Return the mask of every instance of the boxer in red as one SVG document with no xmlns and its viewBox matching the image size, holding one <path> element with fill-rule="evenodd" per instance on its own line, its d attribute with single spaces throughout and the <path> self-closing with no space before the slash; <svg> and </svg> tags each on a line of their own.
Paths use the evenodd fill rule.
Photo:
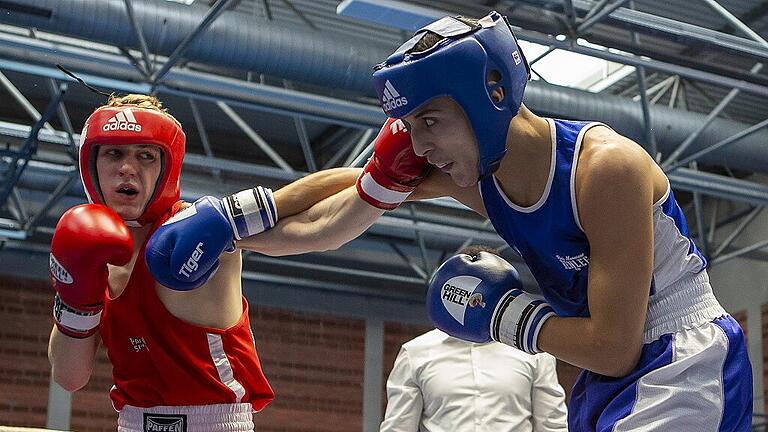
<svg viewBox="0 0 768 432">
<path fill-rule="evenodd" d="M 118 431 L 182 430 L 189 431 L 252 431 L 253 413 L 265 407 L 275 396 L 262 371 L 250 326 L 247 303 L 241 293 L 241 261 L 239 253 L 222 253 L 219 270 L 207 280 L 203 289 L 186 292 L 175 291 L 158 284 L 149 272 L 144 257 L 146 241 L 154 230 L 181 209 L 179 182 L 186 137 L 179 123 L 151 96 L 129 95 L 112 98 L 87 119 L 81 138 L 79 153 L 82 182 L 91 203 L 70 208 L 59 220 L 51 245 L 50 268 L 56 292 L 54 312 L 55 324 L 50 337 L 49 355 L 55 380 L 70 392 L 81 388 L 89 381 L 100 339 L 104 344 L 113 367 L 114 384 L 109 395 L 118 414 Z"/>
<path fill-rule="evenodd" d="M 179 202 L 181 169 L 185 148 L 185 136 L 180 125 L 153 96 L 131 95 L 112 98 L 89 117 L 82 133 L 79 152 L 82 181 L 90 203 L 71 208 L 61 218 L 52 238 L 50 264 L 52 280 L 57 292 L 54 307 L 55 324 L 48 345 L 54 380 L 72 392 L 86 385 L 91 375 L 98 345 L 102 339 L 112 364 L 114 385 L 109 393 L 118 415 L 118 431 L 253 431 L 253 414 L 266 406 L 275 396 L 261 369 L 250 327 L 247 304 L 241 290 L 241 248 L 254 249 L 244 239 L 275 226 L 279 212 L 286 217 L 305 211 L 315 202 L 305 198 L 324 199 L 342 190 L 357 174 L 357 169 L 337 168 L 311 174 L 275 192 L 260 186 L 222 198 L 204 197 L 191 204 Z M 376 141 L 397 140 L 389 120 Z"/>
</svg>

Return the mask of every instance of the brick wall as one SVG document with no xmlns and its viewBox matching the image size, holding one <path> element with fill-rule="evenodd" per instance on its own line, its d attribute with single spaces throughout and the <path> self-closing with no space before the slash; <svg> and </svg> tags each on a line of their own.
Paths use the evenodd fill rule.
<svg viewBox="0 0 768 432">
<path fill-rule="evenodd" d="M 117 428 L 116 419 L 117 415 L 108 396 L 108 392 L 112 386 L 111 365 L 106 355 L 106 351 L 102 345 L 98 350 L 93 372 L 87 385 L 82 389 L 72 394 L 71 430 L 82 432 L 113 431 Z"/>
<path fill-rule="evenodd" d="M 365 325 L 363 320 L 294 312 L 251 305 L 251 316 L 254 335 L 264 371 L 277 394 L 277 399 L 256 416 L 257 430 L 265 432 L 302 432 L 359 431 L 362 427 L 362 390 Z M 45 427 L 50 367 L 47 360 L 47 342 L 52 324 L 51 316 L 52 291 L 46 282 L 22 280 L 0 275 L 0 424 L 33 427 Z M 74 431 L 116 430 L 116 415 L 107 396 L 111 382 L 111 367 L 102 346 L 98 353 L 93 375 L 87 386 L 73 395 L 71 424 Z M 428 326 L 410 325 L 385 322 L 383 372 L 386 381 L 402 343 L 429 330 Z M 568 364 L 558 363 L 558 372 L 564 388 L 569 391 L 577 370 Z M 386 396 L 383 392 L 382 413 L 386 405 Z"/>
<path fill-rule="evenodd" d="M 365 328 L 364 321 L 254 307 L 251 314 L 254 334 L 263 369 L 277 395 L 275 400 L 256 416 L 256 429 L 262 432 L 290 432 L 360 431 L 362 427 L 362 390 Z"/>
<path fill-rule="evenodd" d="M 263 368 L 278 397 L 255 418 L 259 432 L 329 432 L 360 431 L 362 427 L 362 386 L 365 330 L 364 321 L 263 308 L 251 305 L 252 326 Z M 52 324 L 51 316 L 52 290 L 45 282 L 27 281 L 0 276 L 0 425 L 45 427 L 50 369 L 47 357 L 47 343 Z M 76 432 L 116 430 L 116 414 L 107 395 L 112 384 L 111 367 L 102 346 L 98 354 L 94 372 L 87 386 L 73 394 L 71 425 Z"/>
<path fill-rule="evenodd" d="M 52 324 L 51 312 L 52 296 L 50 287 L 41 282 L 30 282 L 17 279 L 0 278 L 0 425 L 9 424 L 24 426 L 45 426 L 47 408 L 48 388 L 50 372 L 47 357 L 47 342 Z"/>
<path fill-rule="evenodd" d="M 748 339 L 747 316 L 747 310 L 741 310 L 731 314 L 734 319 L 738 322 L 742 329 L 744 333 L 746 339 Z M 765 311 L 766 306 L 763 306 L 763 311 Z"/>
<path fill-rule="evenodd" d="M 53 292 L 46 282 L 10 278 L 3 275 L 0 279 L 0 425 L 9 425 L 33 427 L 45 427 L 50 376 L 50 366 L 47 359 L 47 343 L 53 323 L 51 316 Z M 107 395 L 111 383 L 111 369 L 103 347 L 99 351 L 92 377 L 88 385 L 73 395 L 71 426 L 76 431 L 116 430 L 116 416 Z"/>
</svg>

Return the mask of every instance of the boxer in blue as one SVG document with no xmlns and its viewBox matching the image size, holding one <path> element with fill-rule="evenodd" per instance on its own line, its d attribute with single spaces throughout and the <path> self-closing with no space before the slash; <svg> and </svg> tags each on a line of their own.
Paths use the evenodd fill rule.
<svg viewBox="0 0 768 432">
<path fill-rule="evenodd" d="M 706 271 L 707 262 L 689 236 L 685 218 L 672 193 L 667 176 L 639 145 L 602 124 L 544 118 L 534 114 L 521 102 L 529 73 L 528 65 L 505 18 L 494 12 L 479 20 L 446 17 L 427 26 L 374 69 L 374 81 L 384 110 L 393 135 L 407 129 L 411 140 L 380 140 L 355 184 L 293 216 L 284 217 L 272 230 L 240 240 L 238 246 L 275 255 L 336 248 L 360 234 L 387 210 L 405 200 L 451 196 L 490 220 L 500 236 L 520 253 L 539 284 L 544 298 L 537 298 L 522 290 L 513 267 L 493 254 L 451 257 L 435 274 L 428 293 L 428 311 L 436 326 L 452 335 L 472 341 L 497 340 L 531 353 L 544 351 L 584 369 L 573 389 L 569 410 L 569 429 L 576 431 L 749 431 L 752 414 L 752 377 L 742 329 L 715 299 Z M 193 217 L 179 223 L 195 223 Z"/>
</svg>

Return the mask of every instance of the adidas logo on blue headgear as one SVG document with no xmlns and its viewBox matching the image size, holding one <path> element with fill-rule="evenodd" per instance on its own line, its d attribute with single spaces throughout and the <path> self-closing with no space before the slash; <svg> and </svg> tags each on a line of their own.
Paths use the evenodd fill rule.
<svg viewBox="0 0 768 432">
<path fill-rule="evenodd" d="M 387 80 L 384 85 L 384 89 L 382 99 L 382 106 L 385 111 L 391 110 L 405 106 L 408 104 L 407 98 L 400 95 L 391 83 Z"/>
<path fill-rule="evenodd" d="M 383 109 L 389 117 L 402 118 L 433 99 L 442 96 L 449 96 L 460 105 L 468 117 L 476 137 L 479 153 L 479 176 L 483 178 L 493 173 L 497 168 L 506 150 L 506 138 L 509 122 L 519 112 L 526 84 L 530 77 L 529 66 L 505 17 L 494 11 L 480 20 L 475 27 L 453 17 L 445 17 L 421 29 L 382 63 L 375 66 L 373 77 Z M 432 48 L 422 52 L 413 52 L 414 47 L 428 31 L 446 38 Z M 491 97 L 493 91 L 503 87 L 504 98 L 496 103 Z M 499 72 L 499 81 L 488 83 L 488 74 L 493 71 Z"/>
</svg>

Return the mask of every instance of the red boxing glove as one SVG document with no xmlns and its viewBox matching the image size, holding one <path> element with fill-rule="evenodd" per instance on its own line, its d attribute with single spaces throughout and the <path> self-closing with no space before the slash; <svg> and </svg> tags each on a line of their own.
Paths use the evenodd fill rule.
<svg viewBox="0 0 768 432">
<path fill-rule="evenodd" d="M 410 136 L 402 120 L 389 118 L 384 124 L 374 142 L 374 151 L 356 184 L 359 195 L 365 201 L 378 208 L 386 210 L 392 210 L 405 200 L 408 196 L 427 175 L 430 168 L 427 159 L 416 155 L 413 150 Z"/>
<path fill-rule="evenodd" d="M 50 268 L 51 279 L 57 292 L 54 304 L 54 317 L 57 326 L 61 332 L 71 337 L 84 338 L 93 335 L 98 327 L 104 300 L 108 287 L 108 273 L 107 264 L 122 266 L 130 261 L 133 251 L 132 235 L 120 216 L 106 206 L 98 204 L 86 204 L 73 207 L 64 213 L 57 224 L 51 243 Z"/>
</svg>

